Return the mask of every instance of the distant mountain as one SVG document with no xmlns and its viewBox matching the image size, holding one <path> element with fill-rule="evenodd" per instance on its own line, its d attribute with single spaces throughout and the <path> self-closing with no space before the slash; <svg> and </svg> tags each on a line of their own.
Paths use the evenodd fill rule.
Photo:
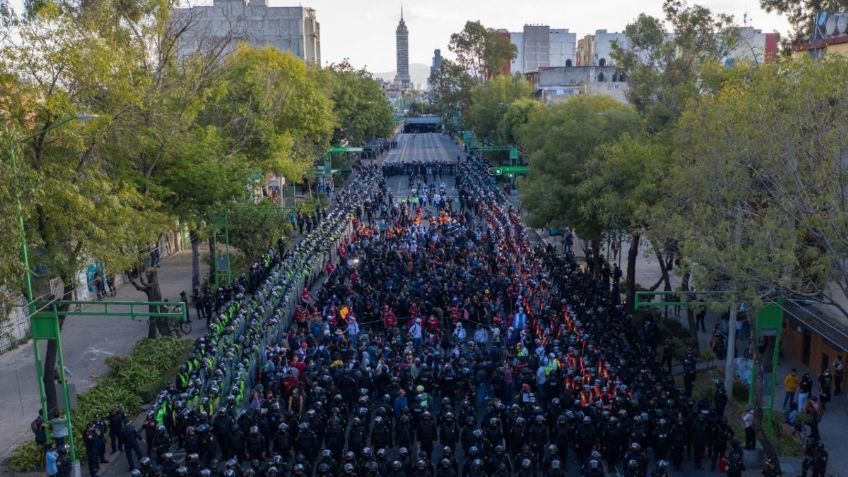
<svg viewBox="0 0 848 477">
<path fill-rule="evenodd" d="M 410 74 L 412 83 L 418 86 L 425 85 L 430 75 L 430 66 L 425 64 L 413 63 L 410 66 Z M 397 71 L 390 71 L 392 72 L 375 73 L 374 76 L 389 82 L 393 81 Z"/>
</svg>

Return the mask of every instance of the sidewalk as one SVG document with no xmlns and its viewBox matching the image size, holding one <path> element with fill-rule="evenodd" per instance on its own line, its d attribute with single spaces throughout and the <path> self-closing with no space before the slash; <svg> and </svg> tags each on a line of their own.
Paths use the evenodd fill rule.
<svg viewBox="0 0 848 477">
<path fill-rule="evenodd" d="M 848 446 L 845 442 L 845 431 L 848 427 L 848 397 L 845 393 L 846 386 L 843 380 L 843 394 L 833 397 L 831 401 L 827 406 L 819 426 L 822 441 L 829 455 L 827 474 L 836 477 L 848 477 Z M 785 357 L 779 361 L 776 379 L 776 385 L 774 407 L 775 418 L 782 417 L 782 406 L 785 395 L 785 389 L 783 385 L 783 380 L 790 372 L 792 368 L 796 368 L 799 378 L 808 371 L 814 382 L 813 394 L 818 395 L 818 375 L 812 372 L 801 363 Z"/>
<path fill-rule="evenodd" d="M 72 375 L 70 381 L 76 385 L 77 393 L 81 393 L 93 386 L 97 377 L 109 371 L 104 359 L 110 356 L 128 354 L 137 341 L 147 336 L 148 324 L 146 319 L 133 320 L 119 317 L 69 317 L 63 327 L 62 336 L 66 367 Z M 32 438 L 29 425 L 36 416 L 40 406 L 34 366 L 32 343 L 27 343 L 0 356 L 0 441 L 0 462 L 4 462 L 18 444 Z M 178 301 L 180 291 L 191 292 L 191 250 L 185 250 L 162 260 L 159 276 L 163 299 Z M 146 296 L 127 283 L 118 289 L 114 301 L 146 301 Z M 193 321 L 191 338 L 199 337 L 205 329 L 205 323 Z M 201 259 L 201 275 L 208 273 L 208 268 Z M 196 319 L 193 306 L 189 311 L 192 319 Z"/>
</svg>

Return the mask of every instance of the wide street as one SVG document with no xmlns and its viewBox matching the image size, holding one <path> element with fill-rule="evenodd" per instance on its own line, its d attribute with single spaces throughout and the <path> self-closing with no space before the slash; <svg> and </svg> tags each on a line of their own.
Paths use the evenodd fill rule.
<svg viewBox="0 0 848 477">
<path fill-rule="evenodd" d="M 74 373 L 74 382 L 82 390 L 91 385 L 95 377 L 106 370 L 103 359 L 114 354 L 127 352 L 135 341 L 146 332 L 145 323 L 125 320 L 118 322 L 76 318 L 66 323 L 64 333 L 67 365 Z M 25 345 L 0 357 L 0 370 L 4 382 L 15 382 L 17 386 L 3 386 L 3 427 L 17 430 L 3 434 L 3 446 L 8 449 L 30 434 L 27 425 L 37 406 L 31 359 L 31 348 Z M 448 135 L 419 133 L 398 135 L 398 148 L 387 153 L 377 164 L 455 164 L 460 156 L 460 163 L 465 163 L 465 155 Z M 163 285 L 167 293 L 174 294 L 188 278 L 186 267 L 188 254 L 182 254 L 163 262 Z M 396 203 L 408 199 L 412 192 L 406 175 L 395 175 L 386 179 L 388 191 L 394 196 Z M 111 463 L 101 468 L 101 476 L 122 476 L 127 474 L 126 463 L 121 454 L 106 455 Z M 459 196 L 452 174 L 426 180 L 438 186 L 443 183 L 456 208 Z M 670 472 L 675 476 L 706 476 L 715 474 L 707 470 L 695 470 L 691 461 L 686 460 L 681 471 Z M 566 475 L 581 475 L 580 466 L 571 450 L 565 464 Z M 434 440 L 433 462 L 437 464 L 443 456 L 442 448 L 444 431 L 440 429 L 439 437 Z M 456 446 L 456 462 L 460 469 L 467 463 L 467 451 L 463 446 Z M 506 439 L 513 466 L 520 466 L 520 460 L 509 437 Z M 371 276 L 369 286 L 380 289 L 387 285 L 382 276 Z M 432 407 L 433 415 L 444 416 L 444 405 L 438 399 Z M 469 232 L 487 223 L 478 217 L 466 225 Z M 132 299 L 134 290 L 124 288 L 117 298 Z M 469 338 L 478 327 L 472 319 L 466 323 Z M 474 415 L 481 419 L 489 413 L 484 406 L 477 409 Z M 177 446 L 174 450 L 178 460 L 186 459 L 186 453 Z M 390 459 L 397 457 L 397 447 L 389 447 L 387 452 Z M 424 217 L 436 214 L 437 208 L 429 207 L 424 211 Z M 326 285 L 322 279 L 312 291 L 320 297 L 320 287 Z M 551 425 L 548 439 L 552 440 L 558 426 Z M 406 313 L 397 309 L 398 318 L 406 320 Z M 369 414 L 368 422 L 376 429 L 373 419 L 375 414 Z M 461 413 L 457 402 L 453 401 L 455 412 Z M 544 464 L 534 461 L 532 465 L 541 469 Z M 372 429 L 371 442 L 376 446 L 376 438 Z M 797 461 L 790 461 L 787 467 L 797 466 Z M 346 434 L 348 441 L 354 431 L 350 429 Z M 508 417 L 504 417 L 512 426 L 516 423 Z M 745 475 L 759 475 L 753 469 Z M 505 427 L 503 431 L 509 434 L 511 428 Z M 198 322 L 194 330 L 201 329 Z M 451 326 L 445 332 L 453 332 Z M 611 475 L 617 472 L 610 468 Z M 710 467 L 707 460 L 705 469 Z M 604 441 L 599 437 L 599 445 Z"/>
</svg>

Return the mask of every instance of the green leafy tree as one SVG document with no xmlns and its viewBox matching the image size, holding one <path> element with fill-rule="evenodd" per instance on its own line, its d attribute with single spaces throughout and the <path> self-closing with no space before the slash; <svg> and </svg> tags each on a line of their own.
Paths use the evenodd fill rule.
<svg viewBox="0 0 848 477">
<path fill-rule="evenodd" d="M 393 109 L 379 86 L 370 73 L 362 69 L 356 70 L 346 61 L 337 65 L 333 65 L 315 72 L 321 79 L 333 104 L 333 111 L 337 119 L 332 138 L 332 144 L 347 144 L 359 146 L 374 138 L 388 137 L 391 133 L 393 125 Z"/>
<path fill-rule="evenodd" d="M 671 184 L 677 206 L 669 216 L 682 230 L 682 248 L 693 264 L 695 281 L 705 288 L 722 288 L 733 291 L 737 301 L 759 303 L 782 295 L 811 297 L 846 314 L 842 304 L 847 290 L 845 258 L 848 254 L 845 198 L 847 141 L 840 129 L 847 117 L 843 105 L 848 99 L 848 87 L 842 79 L 848 72 L 848 62 L 840 57 L 818 62 L 808 60 L 729 71 L 714 93 L 701 96 L 681 118 L 676 145 L 679 166 Z M 755 407 L 755 427 L 768 457 L 778 458 L 777 448 L 764 432 L 762 408 Z M 755 383 L 755 403 L 762 403 L 763 383 L 759 378 Z M 762 355 L 753 353 L 754 365 L 762 378 Z"/>
<path fill-rule="evenodd" d="M 665 20 L 642 14 L 624 29 L 629 42 L 626 47 L 614 43 L 612 56 L 616 65 L 626 74 L 628 85 L 627 98 L 646 119 L 648 130 L 654 132 L 674 124 L 684 109 L 688 100 L 697 96 L 699 92 L 698 78 L 701 66 L 706 62 L 723 60 L 738 42 L 738 31 L 731 27 L 733 20 L 732 16 L 712 13 L 709 9 L 698 5 L 688 6 L 681 0 L 666 0 L 663 5 Z M 666 23 L 672 28 L 666 29 Z"/>
<path fill-rule="evenodd" d="M 592 251 L 596 259 L 600 249 L 600 240 L 607 223 L 596 211 L 586 206 L 592 197 L 585 195 L 586 189 L 581 186 L 586 177 L 586 166 L 602 146 L 610 144 L 626 133 L 633 135 L 641 130 L 642 124 L 638 114 L 631 108 L 621 104 L 611 98 L 602 96 L 579 96 L 564 103 L 533 111 L 526 125 L 519 129 L 520 144 L 528 151 L 529 172 L 526 179 L 518 184 L 528 223 L 535 227 L 568 225 L 574 228 L 576 233 L 592 242 Z"/>
<path fill-rule="evenodd" d="M 449 60 L 443 60 L 440 68 L 432 74 L 430 78 L 431 96 L 434 106 L 449 129 L 455 132 L 466 128 L 462 120 L 467 117 L 471 101 L 471 90 L 474 84 L 474 80 L 464 67 L 459 64 Z"/>
<path fill-rule="evenodd" d="M 214 77 L 215 85 L 200 116 L 200 123 L 217 127 L 227 141 L 229 153 L 240 153 L 257 163 L 257 172 L 264 171 L 277 173 L 294 182 L 301 180 L 314 165 L 315 161 L 329 146 L 336 123 L 332 102 L 303 62 L 292 54 L 282 52 L 274 48 L 254 48 L 242 43 L 226 59 L 219 73 Z"/>
<path fill-rule="evenodd" d="M 78 285 L 77 273 L 91 261 L 103 263 L 107 270 L 121 271 L 133 265 L 136 257 L 124 251 L 154 237 L 158 215 L 147 211 L 154 204 L 113 171 L 106 140 L 116 112 L 99 110 L 104 92 L 126 94 L 133 89 L 128 73 L 131 69 L 131 55 L 118 44 L 105 41 L 100 31 L 89 29 L 76 12 L 48 3 L 37 14 L 15 23 L 14 30 L 0 45 L 3 71 L 27 71 L 26 82 L 14 77 L 5 77 L 4 94 L 11 98 L 5 121 L 16 137 L 34 137 L 20 144 L 18 167 L 21 174 L 30 180 L 31 187 L 22 196 L 33 260 L 45 279 L 59 277 L 65 286 L 61 296 L 69 300 Z M 50 341 L 44 360 L 44 384 L 50 409 L 56 408 L 55 373 L 57 347 Z M 74 123 L 54 130 L 47 130 L 65 117 L 92 110 L 101 113 L 101 118 L 89 124 Z"/>
<path fill-rule="evenodd" d="M 260 257 L 269 247 L 275 246 L 277 240 L 292 228 L 288 216 L 290 212 L 269 201 L 263 201 L 259 203 L 243 203 L 235 205 L 228 214 L 230 243 L 241 252 L 249 260 L 256 257 Z"/>
<path fill-rule="evenodd" d="M 527 98 L 516 100 L 509 104 L 497 125 L 497 132 L 496 136 L 498 144 L 518 144 L 518 132 L 523 125 L 527 123 L 534 111 L 541 109 L 546 106 L 538 100 Z"/>
<path fill-rule="evenodd" d="M 665 189 L 669 169 L 672 165 L 672 150 L 664 140 L 657 140 L 656 136 L 644 134 L 633 136 L 625 134 L 616 142 L 600 146 L 586 166 L 585 180 L 580 185 L 582 195 L 588 197 L 584 206 L 587 215 L 597 217 L 611 229 L 622 230 L 629 234 L 629 246 L 626 269 L 626 286 L 628 302 L 632 308 L 635 296 L 635 271 L 641 237 L 650 231 L 651 225 L 665 215 L 663 199 L 668 195 Z"/>
<path fill-rule="evenodd" d="M 211 93 L 215 73 L 228 38 L 222 38 L 219 47 L 202 54 L 196 54 L 181 62 L 177 60 L 175 46 L 196 19 L 189 15 L 179 15 L 172 21 L 171 2 L 90 2 L 82 8 L 80 16 L 87 27 L 122 48 L 128 63 L 130 83 L 126 92 L 116 91 L 100 95 L 101 110 L 117 111 L 108 134 L 108 153 L 114 173 L 135 186 L 138 192 L 158 205 L 153 211 L 162 218 L 156 230 L 161 233 L 183 225 L 189 227 L 193 254 L 193 285 L 199 283 L 199 243 L 213 217 L 224 203 L 243 195 L 251 167 L 243 154 L 230 151 L 218 129 L 199 124 L 199 115 Z M 150 301 L 162 301 L 158 270 L 151 261 L 148 241 L 137 256 L 138 265 L 130 276 L 130 283 Z M 148 333 L 149 337 L 169 333 L 168 319 L 153 319 Z"/>
<path fill-rule="evenodd" d="M 519 76 L 512 77 L 506 76 L 498 76 L 487 82 L 474 88 L 471 93 L 471 103 L 468 115 L 468 123 L 478 138 L 493 140 L 497 138 L 498 128 L 510 106 L 516 100 L 529 98 L 531 93 L 531 86 L 529 82 Z"/>
<path fill-rule="evenodd" d="M 452 34 L 448 48 L 456 57 L 456 63 L 462 67 L 471 77 L 476 84 L 480 84 L 500 74 L 504 67 L 516 57 L 517 53 L 516 47 L 510 41 L 509 37 L 491 28 L 487 28 L 478 21 L 467 21 L 462 31 Z"/>
<path fill-rule="evenodd" d="M 707 65 L 715 64 L 727 56 L 738 43 L 739 35 L 731 16 L 713 12 L 700 5 L 687 5 L 683 0 L 666 0 L 663 4 L 664 20 L 643 14 L 625 28 L 628 41 L 627 46 L 614 44 L 612 58 L 625 75 L 628 83 L 627 99 L 644 118 L 648 134 L 659 135 L 652 141 L 667 141 L 667 147 L 672 147 L 669 133 L 689 102 L 705 91 L 706 87 L 702 73 Z M 651 228 L 651 245 L 660 264 L 661 278 L 652 289 L 664 283 L 667 291 L 671 287 L 669 274 L 679 250 L 673 229 L 653 224 Z M 684 273 L 682 289 L 688 289 L 689 276 Z"/>
</svg>

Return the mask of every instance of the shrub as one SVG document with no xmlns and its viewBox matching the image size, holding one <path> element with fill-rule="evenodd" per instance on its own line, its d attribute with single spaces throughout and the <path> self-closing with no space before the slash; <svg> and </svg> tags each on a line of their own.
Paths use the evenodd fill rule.
<svg viewBox="0 0 848 477">
<path fill-rule="evenodd" d="M 33 441 L 29 441 L 20 446 L 13 451 L 9 463 L 9 469 L 13 472 L 33 472 L 43 470 L 45 462 L 45 452 L 44 448 L 38 445 Z"/>
<path fill-rule="evenodd" d="M 738 380 L 734 380 L 732 387 L 732 396 L 736 401 L 741 402 L 747 402 L 749 397 L 749 386 L 743 382 Z"/>
<path fill-rule="evenodd" d="M 86 457 L 82 437 L 85 426 L 97 416 L 106 417 L 113 407 L 119 406 L 129 417 L 140 412 L 141 404 L 152 400 L 158 393 L 176 374 L 178 365 L 184 360 L 191 346 L 191 341 L 168 337 L 160 337 L 153 339 L 143 339 L 134 348 L 131 354 L 127 356 L 109 357 L 106 361 L 111 370 L 108 376 L 100 378 L 94 386 L 78 396 L 78 407 L 72 416 L 75 447 L 78 460 L 82 460 Z M 44 466 L 44 451 L 37 446 L 34 441 L 30 441 L 15 449 L 12 456 L 14 472 L 36 472 Z"/>
</svg>

